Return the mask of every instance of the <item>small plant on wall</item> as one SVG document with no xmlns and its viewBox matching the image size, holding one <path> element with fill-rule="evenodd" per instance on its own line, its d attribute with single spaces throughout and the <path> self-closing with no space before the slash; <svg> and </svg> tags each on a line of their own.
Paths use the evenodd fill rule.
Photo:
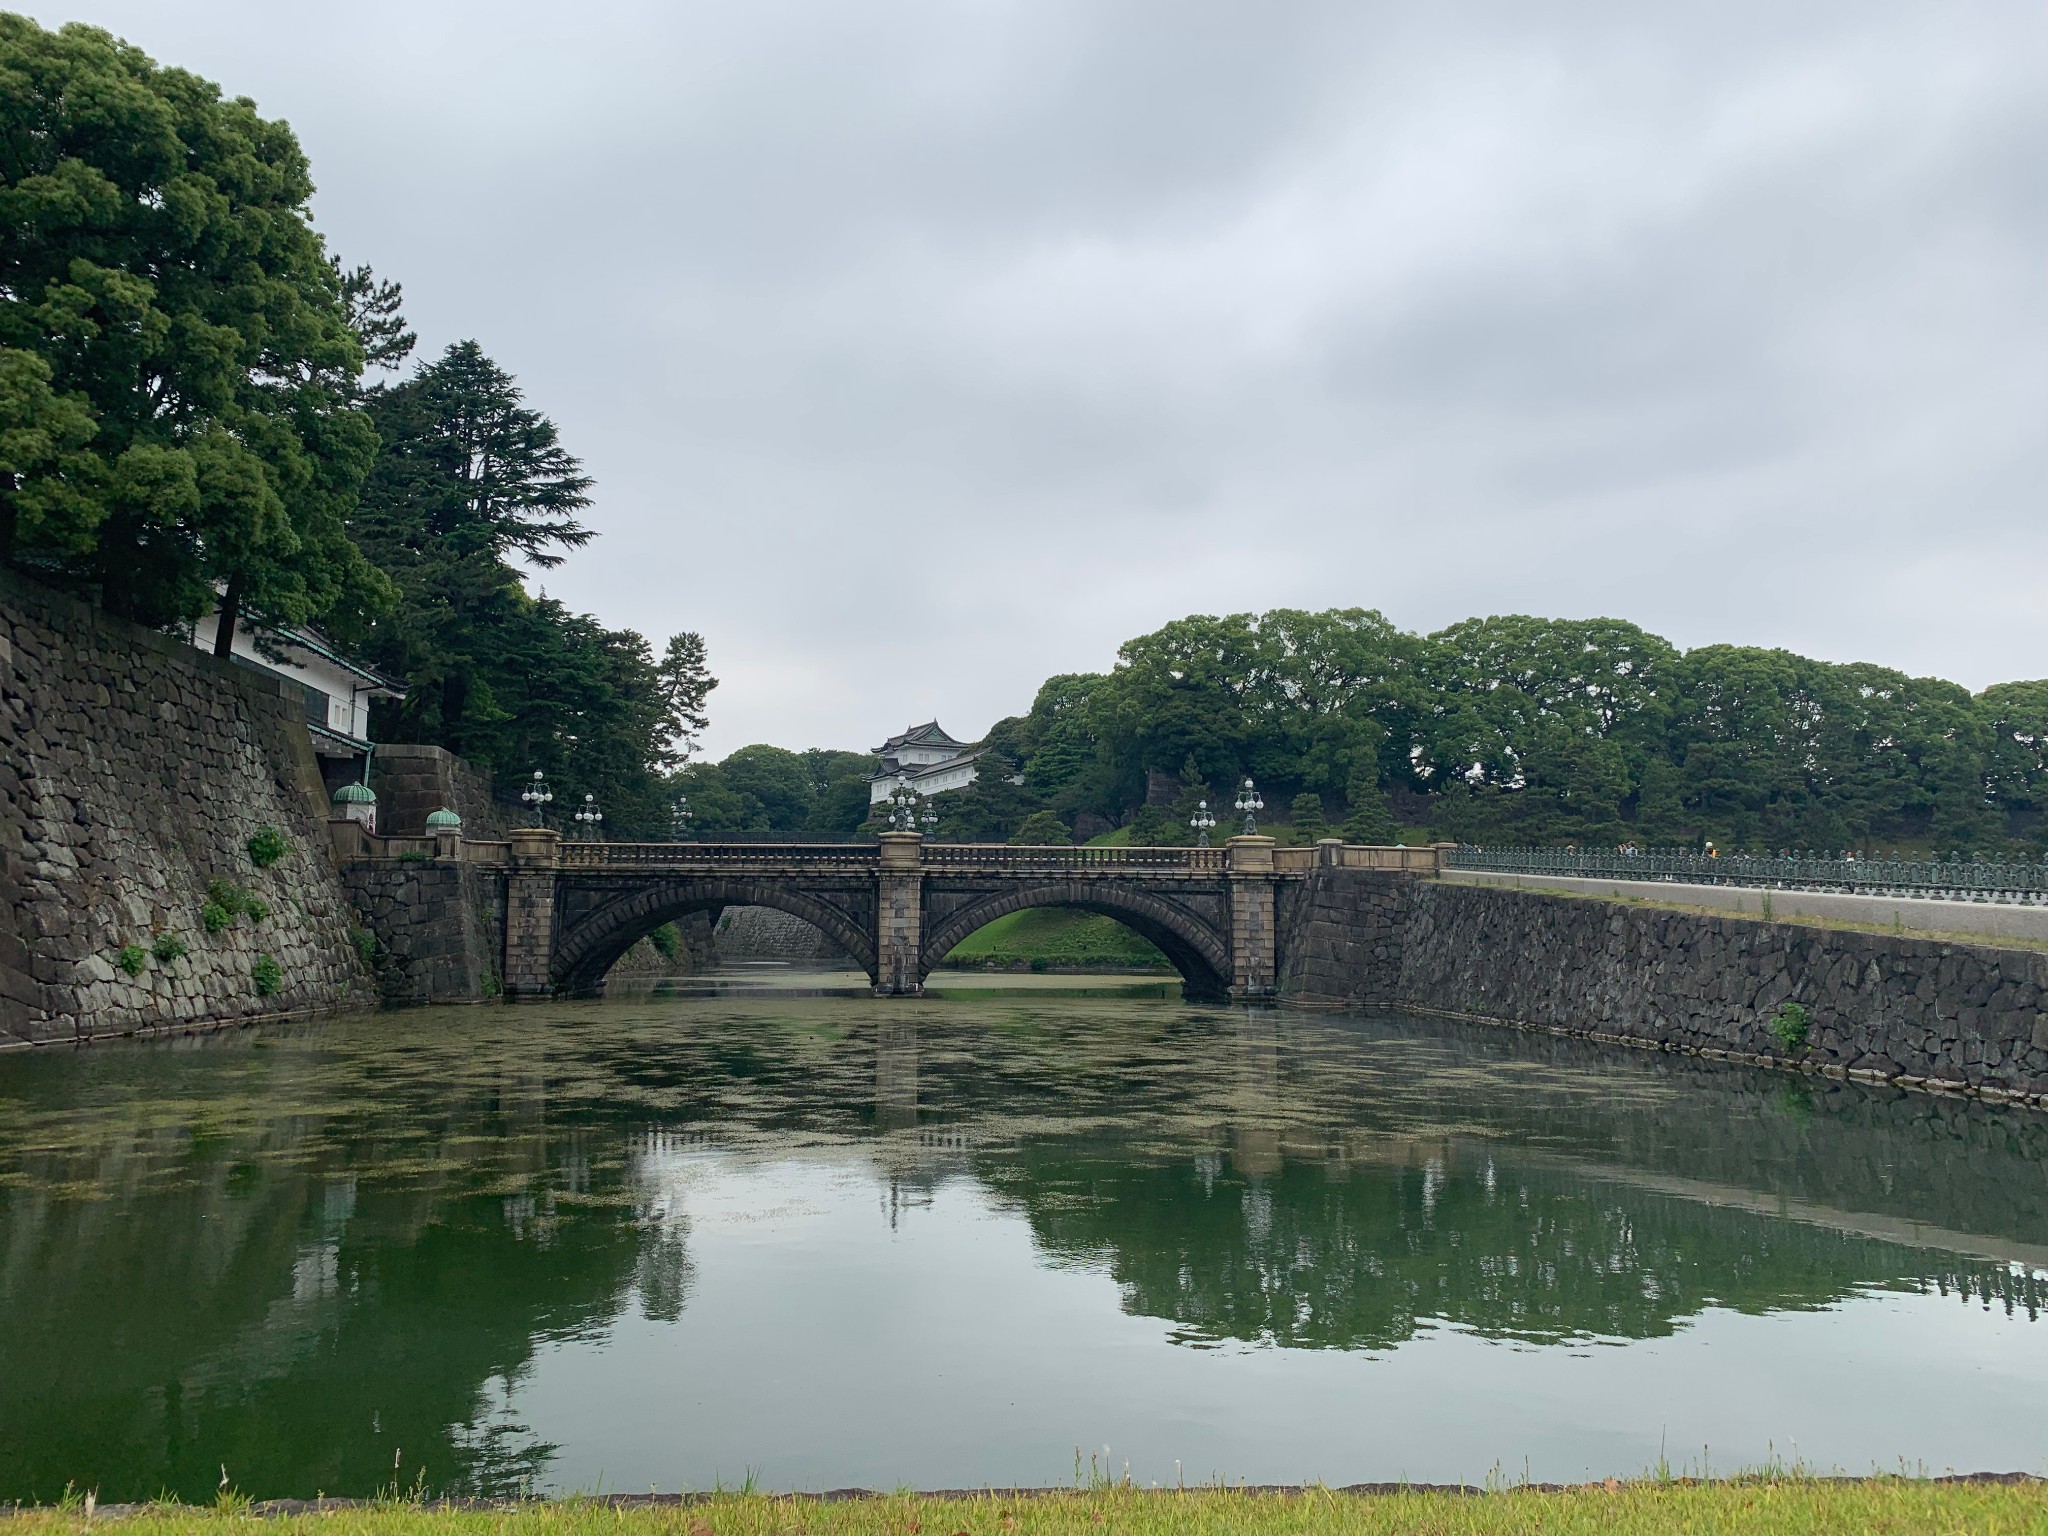
<svg viewBox="0 0 2048 1536">
<path fill-rule="evenodd" d="M 207 898 L 201 909 L 202 923 L 208 933 L 216 933 L 227 927 L 239 916 L 246 916 L 254 923 L 261 923 L 269 917 L 269 909 L 266 903 L 245 888 L 219 878 L 208 881 Z"/>
<path fill-rule="evenodd" d="M 261 827 L 247 841 L 246 848 L 252 863 L 259 868 L 267 868 L 278 862 L 289 849 L 288 841 L 274 828 L 267 825 Z"/>
<path fill-rule="evenodd" d="M 151 947 L 151 952 L 156 960 L 163 963 L 169 963 L 185 956 L 188 951 L 184 940 L 175 933 L 161 933 L 156 936 Z"/>
<path fill-rule="evenodd" d="M 251 978 L 258 997 L 271 997 L 280 990 L 282 983 L 282 971 L 277 961 L 267 954 L 258 954 L 251 967 Z"/>
<path fill-rule="evenodd" d="M 1780 1004 L 1770 1022 L 1771 1033 L 1783 1049 L 1790 1053 L 1795 1053 L 1804 1048 L 1809 1032 L 1809 1018 L 1807 1010 L 1797 1002 L 1787 1001 Z"/>
<path fill-rule="evenodd" d="M 120 950 L 117 957 L 117 965 L 131 977 L 138 976 L 144 968 L 148 957 L 147 953 L 140 945 L 128 944 Z"/>
</svg>

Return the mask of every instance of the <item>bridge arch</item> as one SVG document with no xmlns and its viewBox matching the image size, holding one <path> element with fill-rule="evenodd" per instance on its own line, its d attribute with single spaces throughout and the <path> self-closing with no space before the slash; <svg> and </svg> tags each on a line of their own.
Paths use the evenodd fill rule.
<svg viewBox="0 0 2048 1536">
<path fill-rule="evenodd" d="M 628 948 L 664 923 L 691 913 L 731 906 L 765 906 L 789 913 L 823 931 L 872 977 L 875 969 L 874 938 L 838 909 L 778 880 L 737 877 L 697 877 L 666 880 L 626 891 L 588 913 L 557 935 L 550 971 L 553 987 L 558 993 L 587 994 L 600 990 L 605 975 Z"/>
<path fill-rule="evenodd" d="M 1068 907 L 1112 917 L 1141 935 L 1161 951 L 1182 977 L 1185 992 L 1191 999 L 1214 1000 L 1228 996 L 1232 972 L 1227 934 L 1219 933 L 1212 924 L 1168 898 L 1148 890 L 1095 880 L 1048 880 L 990 894 L 956 911 L 925 930 L 920 970 L 920 981 L 961 941 L 991 921 L 1014 912 L 1035 907 Z"/>
</svg>

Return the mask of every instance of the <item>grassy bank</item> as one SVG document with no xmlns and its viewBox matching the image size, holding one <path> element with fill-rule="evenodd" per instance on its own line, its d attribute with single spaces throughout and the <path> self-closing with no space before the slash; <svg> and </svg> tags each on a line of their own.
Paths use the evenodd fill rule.
<svg viewBox="0 0 2048 1536">
<path fill-rule="evenodd" d="M 1238 1536 L 1395 1536 L 1488 1536 L 1508 1532 L 1596 1533 L 2048 1532 L 2048 1484 L 1782 1478 L 1705 1483 L 1641 1482 L 1550 1491 L 1515 1490 L 1479 1495 L 1438 1492 L 1154 1492 L 1118 1489 L 1040 1495 L 911 1495 L 842 1499 L 731 1495 L 650 1505 L 579 1500 L 464 1511 L 398 1503 L 279 1514 L 266 1530 L 302 1528 L 329 1536 L 945 1536 Z M 119 1513 L 123 1536 L 211 1536 L 227 1525 L 246 1525 L 252 1511 L 149 1506 Z M 12 1536 L 68 1535 L 88 1525 L 83 1507 L 28 1512 L 0 1524 Z M 101 1511 L 91 1523 L 107 1524 L 112 1511 Z"/>
<path fill-rule="evenodd" d="M 943 964 L 976 968 L 994 962 L 995 966 L 1102 967 L 1137 970 L 1170 968 L 1166 959 L 1150 942 L 1112 918 L 1066 908 L 1032 908 L 999 918 L 970 935 L 952 950 Z"/>
</svg>

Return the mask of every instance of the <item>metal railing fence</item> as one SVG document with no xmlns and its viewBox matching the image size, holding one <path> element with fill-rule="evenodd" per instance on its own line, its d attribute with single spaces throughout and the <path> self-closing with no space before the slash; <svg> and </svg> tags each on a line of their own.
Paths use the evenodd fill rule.
<svg viewBox="0 0 2048 1536">
<path fill-rule="evenodd" d="M 1746 886 L 1865 895 L 2048 905 L 2048 860 L 1984 859 L 1957 854 L 1907 859 L 1881 853 L 1794 852 L 1774 855 L 1747 853 L 1709 854 L 1678 849 L 1608 850 L 1461 846 L 1447 853 L 1446 868 L 1557 877 Z"/>
</svg>

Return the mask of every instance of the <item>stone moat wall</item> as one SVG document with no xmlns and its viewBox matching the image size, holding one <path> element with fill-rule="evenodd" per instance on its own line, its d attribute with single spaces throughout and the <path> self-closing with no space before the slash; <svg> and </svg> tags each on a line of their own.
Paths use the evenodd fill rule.
<svg viewBox="0 0 2048 1536">
<path fill-rule="evenodd" d="M 506 900 L 504 871 L 451 861 L 356 860 L 343 865 L 341 880 L 371 942 L 365 945 L 381 1000 L 397 1005 L 495 1000 L 503 994 L 501 960 Z"/>
<path fill-rule="evenodd" d="M 371 755 L 370 784 L 378 798 L 378 831 L 384 835 L 417 836 L 424 834 L 428 816 L 436 810 L 453 810 L 461 817 L 463 836 L 474 839 L 503 839 L 507 822 L 488 773 L 441 747 L 421 744 L 379 744 Z"/>
<path fill-rule="evenodd" d="M 264 1016 L 371 1003 L 375 992 L 351 939 L 352 917 L 328 852 L 323 779 L 305 729 L 302 701 L 283 697 L 278 682 L 0 572 L 0 1043 L 77 1040 L 154 1028 L 188 1029 Z M 212 881 L 260 902 L 209 932 L 204 916 Z M 247 844 L 265 826 L 283 836 L 283 856 L 259 868 Z"/>
<path fill-rule="evenodd" d="M 1339 870 L 1324 870 L 1281 914 L 1290 940 L 1282 994 L 1293 1001 L 1398 1006 L 1579 1036 L 1853 1077 L 2048 1103 L 2048 953 L 1991 947 Z M 1773 1032 L 1773 1019 L 1788 1001 L 1805 1010 L 1807 1037 L 1794 1047 Z"/>
<path fill-rule="evenodd" d="M 717 957 L 726 960 L 777 960 L 812 963 L 841 962 L 852 964 L 842 948 L 816 927 L 794 915 L 768 907 L 738 906 L 725 909 L 717 921 L 714 935 Z"/>
</svg>

